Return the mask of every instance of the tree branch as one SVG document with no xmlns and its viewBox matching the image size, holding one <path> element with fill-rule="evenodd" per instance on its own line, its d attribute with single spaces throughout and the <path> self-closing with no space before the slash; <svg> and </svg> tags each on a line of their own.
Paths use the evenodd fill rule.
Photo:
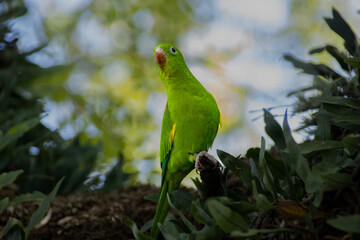
<svg viewBox="0 0 360 240">
<path fill-rule="evenodd" d="M 203 188 L 198 190 L 202 191 L 201 192 L 202 197 L 206 198 L 208 197 L 222 195 L 223 191 L 221 183 L 221 179 L 223 174 L 221 164 L 211 155 L 204 151 L 202 151 L 197 155 L 195 163 L 195 168 L 200 175 L 202 182 Z"/>
</svg>

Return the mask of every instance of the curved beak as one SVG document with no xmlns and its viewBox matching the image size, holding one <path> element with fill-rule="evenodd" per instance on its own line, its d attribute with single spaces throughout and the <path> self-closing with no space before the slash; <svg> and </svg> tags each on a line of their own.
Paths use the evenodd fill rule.
<svg viewBox="0 0 360 240">
<path fill-rule="evenodd" d="M 164 49 L 158 48 L 156 48 L 155 53 L 155 59 L 157 64 L 161 67 L 165 65 L 167 61 L 167 58 L 163 50 Z"/>
</svg>

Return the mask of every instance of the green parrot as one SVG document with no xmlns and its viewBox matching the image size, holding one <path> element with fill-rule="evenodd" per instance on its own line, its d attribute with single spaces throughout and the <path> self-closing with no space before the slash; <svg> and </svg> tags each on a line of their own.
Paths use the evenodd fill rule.
<svg viewBox="0 0 360 240">
<path fill-rule="evenodd" d="M 197 153 L 208 150 L 211 146 L 217 133 L 221 120 L 220 113 L 216 102 L 214 98 L 201 84 L 192 74 L 186 64 L 184 58 L 179 50 L 170 44 L 162 44 L 154 48 L 153 52 L 155 56 L 157 70 L 167 93 L 167 102 L 164 113 L 162 123 L 160 149 L 160 160 L 162 171 L 161 193 L 158 203 L 156 212 L 151 230 L 151 236 L 155 238 L 159 235 L 158 223 L 163 223 L 169 210 L 169 205 L 167 199 L 167 194 L 179 187 L 184 177 L 193 169 Z"/>
</svg>

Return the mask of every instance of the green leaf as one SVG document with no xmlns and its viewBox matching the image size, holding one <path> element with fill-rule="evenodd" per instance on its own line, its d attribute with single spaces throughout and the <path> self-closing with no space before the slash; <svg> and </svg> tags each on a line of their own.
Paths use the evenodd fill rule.
<svg viewBox="0 0 360 240">
<path fill-rule="evenodd" d="M 10 217 L 7 222 L 4 228 L 1 230 L 0 235 L 1 236 L 3 236 L 2 240 L 25 240 L 26 238 L 25 232 L 23 227 L 20 221 L 14 218 Z"/>
<path fill-rule="evenodd" d="M 356 116 L 360 114 L 360 112 L 356 110 L 354 110 L 350 108 L 340 108 L 336 105 L 330 104 L 325 104 L 324 106 L 323 104 L 323 109 L 327 111 L 324 112 L 328 114 L 329 115 L 326 117 L 332 117 L 330 118 L 339 117 L 343 117 L 341 116 L 347 117 Z M 328 113 L 333 113 L 331 114 Z"/>
<path fill-rule="evenodd" d="M 267 134 L 268 134 L 275 143 L 276 146 L 281 150 L 285 149 L 286 148 L 286 144 L 282 129 L 278 122 L 276 121 L 274 117 L 270 112 L 263 108 L 264 114 L 265 130 Z"/>
<path fill-rule="evenodd" d="M 192 194 L 191 193 L 179 190 L 175 190 L 170 193 L 173 200 L 172 202 L 175 208 L 183 210 L 189 212 L 191 211 L 191 206 L 192 202 L 196 200 L 196 197 Z"/>
<path fill-rule="evenodd" d="M 337 116 L 332 119 L 332 121 L 339 123 L 340 122 L 345 122 L 353 124 L 358 125 L 360 126 L 360 114 L 352 116 Z"/>
<path fill-rule="evenodd" d="M 290 55 L 286 54 L 285 56 L 284 54 L 284 59 L 291 62 L 295 68 L 296 68 L 302 69 L 304 73 L 312 75 L 318 75 L 322 76 L 326 78 L 337 79 L 342 77 L 336 72 L 327 66 L 323 64 L 306 63 Z"/>
<path fill-rule="evenodd" d="M 330 173 L 322 175 L 322 177 L 327 185 L 332 188 L 339 189 L 354 186 L 355 184 L 349 174 L 339 173 Z"/>
<path fill-rule="evenodd" d="M 31 229 L 42 220 L 42 219 L 50 205 L 51 202 L 55 196 L 61 184 L 64 179 L 64 177 L 57 182 L 57 183 L 51 192 L 44 198 L 39 207 L 34 213 L 31 217 L 29 223 L 25 229 L 26 237 L 29 235 Z"/>
<path fill-rule="evenodd" d="M 215 220 L 216 222 L 225 232 L 230 233 L 237 230 L 242 231 L 246 231 L 249 229 L 249 225 L 245 219 L 238 213 L 226 206 L 215 198 L 209 198 L 205 203 L 211 215 Z"/>
<path fill-rule="evenodd" d="M 158 203 L 160 195 L 159 193 L 154 193 L 156 194 L 151 194 L 144 196 L 144 199 L 151 201 L 155 203 Z"/>
<path fill-rule="evenodd" d="M 279 167 L 275 168 L 272 168 L 273 175 L 282 178 L 282 176 L 284 176 L 289 187 L 289 191 L 292 198 L 292 199 L 296 199 L 294 185 L 290 177 L 290 172 L 287 165 L 291 165 L 290 160 L 288 154 L 283 153 L 282 150 L 286 149 L 287 147 L 286 142 L 283 131 L 279 123 L 277 122 L 272 114 L 264 109 L 264 113 L 265 129 L 266 132 L 273 140 L 278 149 L 281 151 L 282 161 L 283 164 L 279 164 L 277 161 L 269 161 L 269 167 L 271 168 L 273 164 L 274 165 Z M 273 171 L 276 169 L 277 171 Z M 277 175 L 274 173 L 278 173 Z"/>
<path fill-rule="evenodd" d="M 261 146 L 259 154 L 259 163 L 261 168 L 264 168 L 265 154 L 265 141 L 264 137 L 261 137 Z"/>
<path fill-rule="evenodd" d="M 355 233 L 360 234 L 360 216 L 358 213 L 357 215 L 343 216 L 338 216 L 337 218 L 333 219 L 327 220 L 327 223 L 333 227 L 342 231 L 348 232 L 351 233 Z"/>
<path fill-rule="evenodd" d="M 321 103 L 318 113 L 315 116 L 315 117 L 318 127 L 316 131 L 316 139 L 321 141 L 322 140 L 330 140 L 331 138 L 331 118 L 327 115 L 330 115 L 324 110 L 323 103 Z"/>
<path fill-rule="evenodd" d="M 344 19 L 337 10 L 333 8 L 332 12 L 333 14 L 333 18 L 325 18 L 325 20 L 329 27 L 341 37 L 345 40 L 344 45 L 345 47 L 351 55 L 355 56 L 356 53 L 358 48 L 357 47 L 357 38 L 347 22 Z"/>
<path fill-rule="evenodd" d="M 332 125 L 338 126 L 342 128 L 348 129 L 352 131 L 356 131 L 360 132 L 360 126 L 358 122 L 358 120 L 356 116 L 360 116 L 360 112 L 357 110 L 349 108 L 339 107 L 338 105 L 328 104 L 323 104 L 324 108 L 327 111 L 320 111 L 314 114 L 315 118 L 320 118 L 320 117 L 325 119 Z M 331 136 L 330 131 L 331 130 L 327 130 L 328 134 L 328 136 Z M 330 139 L 330 137 L 327 137 L 327 138 L 323 140 Z M 331 125 L 327 128 L 330 129 Z"/>
<path fill-rule="evenodd" d="M 287 117 L 287 110 L 285 113 L 283 124 L 283 128 L 284 134 L 290 157 L 290 158 L 292 165 L 291 167 L 295 170 L 298 175 L 304 182 L 307 180 L 310 173 L 310 169 L 307 161 L 302 155 L 299 147 L 292 137 L 290 128 L 288 124 Z"/>
<path fill-rule="evenodd" d="M 203 185 L 202 181 L 198 178 L 195 179 L 191 178 L 193 182 L 197 189 L 201 192 L 206 192 L 207 190 L 205 186 Z"/>
<path fill-rule="evenodd" d="M 215 222 L 201 206 L 200 204 L 200 200 L 198 198 L 197 200 L 192 202 L 191 209 L 191 213 L 192 213 L 195 220 L 199 223 L 204 224 L 210 226 L 214 226 L 215 224 Z"/>
<path fill-rule="evenodd" d="M 340 165 L 337 163 L 326 162 L 322 161 L 313 165 L 311 172 L 310 179 L 311 179 L 311 183 L 314 187 L 315 185 L 317 189 L 315 192 L 315 198 L 313 202 L 314 206 L 319 207 L 321 203 L 322 199 L 323 191 L 323 186 L 325 182 L 322 176 L 328 174 L 336 173 L 340 168 Z"/>
<path fill-rule="evenodd" d="M 278 199 L 275 186 L 274 183 L 274 179 L 271 173 L 267 163 L 268 161 L 265 157 L 265 140 L 262 136 L 261 141 L 261 147 L 259 155 L 259 163 L 262 168 L 264 173 L 265 173 L 264 182 L 268 189 L 271 187 L 272 193 L 274 198 L 278 203 Z"/>
<path fill-rule="evenodd" d="M 309 52 L 309 54 L 312 54 L 319 53 L 325 50 L 331 55 L 335 58 L 343 70 L 344 69 L 345 71 L 349 71 L 348 65 L 346 64 L 344 60 L 346 57 L 346 55 L 342 53 L 335 47 L 331 45 L 326 45 L 326 46 L 314 49 Z"/>
<path fill-rule="evenodd" d="M 359 68 L 360 68 L 360 57 L 355 57 L 357 58 L 348 58 L 344 59 L 345 63 L 346 63 L 354 67 Z"/>
<path fill-rule="evenodd" d="M 299 148 L 301 153 L 304 154 L 305 154 L 317 151 L 321 151 L 326 150 L 343 148 L 344 146 L 344 144 L 342 142 L 338 141 L 329 140 L 326 140 L 322 141 L 316 141 L 306 142 L 299 144 L 298 145 Z M 288 149 L 287 149 L 283 151 L 289 153 Z"/>
<path fill-rule="evenodd" d="M 332 138 L 331 133 L 331 118 L 330 118 L 325 114 L 327 113 L 324 109 L 324 103 L 320 103 L 319 114 L 315 117 L 318 127 L 315 136 L 318 141 L 327 140 L 333 139 Z M 335 155 L 334 151 L 328 151 L 330 150 L 326 151 L 322 151 L 321 154 L 322 157 L 324 162 L 332 162 L 332 159 L 333 161 Z M 323 91 L 322 95 L 323 97 L 331 94 L 331 90 L 330 86 L 325 90 Z M 333 83 L 334 84 L 329 84 L 331 85 L 335 84 Z"/>
<path fill-rule="evenodd" d="M 174 223 L 170 221 L 166 221 L 164 224 L 158 223 L 159 228 L 164 237 L 165 240 L 175 240 L 184 239 L 180 236 L 181 234 Z"/>
<path fill-rule="evenodd" d="M 154 219 L 151 219 L 147 221 L 147 223 L 146 221 L 142 227 L 141 226 L 140 232 L 144 232 L 150 229 L 151 229 L 151 228 L 153 224 Z"/>
<path fill-rule="evenodd" d="M 243 161 L 223 151 L 217 149 L 217 153 L 219 157 L 223 164 L 242 180 L 246 187 L 251 187 L 251 182 L 252 178 L 251 169 L 249 165 Z"/>
<path fill-rule="evenodd" d="M 253 159 L 251 157 L 250 159 L 250 163 L 251 171 L 252 175 L 258 179 L 260 183 L 261 188 L 265 191 L 268 191 L 265 185 L 261 175 L 260 174 L 257 168 Z"/>
<path fill-rule="evenodd" d="M 23 170 L 15 170 L 17 171 L 6 172 L 1 174 L 0 177 L 0 190 L 5 186 L 11 184 L 22 172 L 23 174 Z"/>
<path fill-rule="evenodd" d="M 351 98 L 347 98 L 336 96 L 327 96 L 325 97 L 314 97 L 310 98 L 310 100 L 317 101 L 319 102 L 332 104 L 349 107 L 356 109 L 360 109 L 360 101 L 359 99 Z"/>
<path fill-rule="evenodd" d="M 38 191 L 34 191 L 36 192 L 24 194 L 17 196 L 13 199 L 11 200 L 10 204 L 14 206 L 20 205 L 21 203 L 29 201 L 42 201 L 46 196 L 46 195 Z"/>
<path fill-rule="evenodd" d="M 170 198 L 169 194 L 167 194 L 168 204 L 169 202 L 170 207 L 174 209 L 176 213 L 177 213 L 188 228 L 191 231 L 196 231 L 196 229 L 188 219 L 174 206 Z"/>
<path fill-rule="evenodd" d="M 291 167 L 295 170 L 297 174 L 302 180 L 305 184 L 305 188 L 308 193 L 313 193 L 319 190 L 322 184 L 322 182 L 318 180 L 318 178 L 315 174 L 311 172 L 307 159 L 305 159 L 301 152 L 299 145 L 296 143 L 292 137 L 290 128 L 287 121 L 287 112 L 285 112 L 284 120 L 283 124 L 284 134 L 286 141 L 287 147 L 288 145 L 289 154 L 292 165 Z"/>
<path fill-rule="evenodd" d="M 261 210 L 266 211 L 274 208 L 270 201 L 267 198 L 264 194 L 258 193 L 258 192 L 255 181 L 253 180 L 252 184 L 253 188 L 253 197 L 255 198 L 257 207 Z"/>
<path fill-rule="evenodd" d="M 360 134 L 351 134 L 343 138 L 342 142 L 348 152 L 351 154 L 357 150 L 359 150 L 360 142 Z"/>
<path fill-rule="evenodd" d="M 222 236 L 223 235 L 224 235 L 223 231 L 216 225 L 211 227 L 207 225 L 205 225 L 201 230 L 191 234 L 189 239 L 204 240 L 214 240 L 223 239 Z M 194 238 L 190 238 L 193 236 L 194 236 Z"/>
<path fill-rule="evenodd" d="M 0 135 L 0 151 L 2 150 L 9 144 L 16 140 L 22 136 L 27 132 L 39 124 L 41 119 L 40 117 L 36 117 L 31 119 L 30 119 L 23 122 L 13 127 L 3 136 Z"/>
<path fill-rule="evenodd" d="M 272 175 L 280 177 L 282 180 L 285 176 L 285 166 L 283 161 L 282 160 L 274 159 L 266 150 L 264 153 L 265 160 L 264 158 L 264 164 L 266 164 L 272 174 Z M 260 157 L 260 149 L 258 148 L 251 148 L 247 150 L 246 155 L 247 158 L 252 158 L 255 160 Z M 259 162 L 260 164 L 260 160 L 259 158 Z"/>
<path fill-rule="evenodd" d="M 245 232 L 237 231 L 233 231 L 231 234 L 232 237 L 236 237 L 245 238 L 254 237 L 258 235 L 258 234 L 275 233 L 288 232 L 292 232 L 295 230 L 284 228 L 279 228 L 275 229 L 249 229 L 249 230 Z"/>
<path fill-rule="evenodd" d="M 135 222 L 129 219 L 125 219 L 124 223 L 125 223 L 126 227 L 127 226 L 131 229 L 134 236 L 136 240 L 155 240 L 155 239 L 151 237 L 146 235 L 142 232 L 140 232 Z"/>
<path fill-rule="evenodd" d="M 245 201 L 241 201 L 237 202 L 233 202 L 231 206 L 231 208 L 236 210 L 238 212 L 242 214 L 247 214 L 251 212 L 256 212 L 260 210 L 258 206 L 256 204 Z"/>
<path fill-rule="evenodd" d="M 0 212 L 8 206 L 9 202 L 9 198 L 7 197 L 3 199 L 0 201 Z"/>
</svg>

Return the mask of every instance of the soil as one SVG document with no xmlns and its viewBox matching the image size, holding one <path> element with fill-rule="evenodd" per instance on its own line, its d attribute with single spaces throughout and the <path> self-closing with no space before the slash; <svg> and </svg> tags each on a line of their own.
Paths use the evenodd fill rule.
<svg viewBox="0 0 360 240">
<path fill-rule="evenodd" d="M 136 222 L 139 228 L 146 222 L 154 217 L 156 208 L 156 204 L 148 200 L 144 199 L 144 196 L 160 192 L 159 188 L 149 185 L 139 185 L 130 187 L 125 190 L 114 191 L 107 193 L 98 192 L 94 191 L 83 194 L 78 194 L 66 196 L 56 196 L 52 202 L 48 214 L 48 220 L 31 230 L 28 240 L 71 239 L 80 239 L 84 240 L 91 239 L 134 239 L 133 235 L 130 229 L 124 223 L 125 219 L 130 219 Z M 2 212 L 0 219 L 0 226 L 4 226 L 10 216 L 20 220 L 26 227 L 32 214 L 39 206 L 38 202 L 25 203 L 17 207 L 11 207 L 6 211 Z"/>
</svg>

